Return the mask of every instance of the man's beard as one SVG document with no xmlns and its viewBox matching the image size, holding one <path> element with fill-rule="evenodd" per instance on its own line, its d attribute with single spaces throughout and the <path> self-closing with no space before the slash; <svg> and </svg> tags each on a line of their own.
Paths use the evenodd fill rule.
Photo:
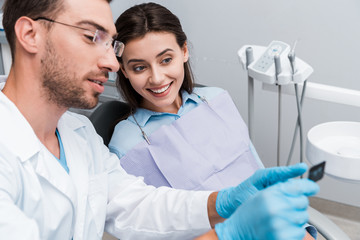
<svg viewBox="0 0 360 240">
<path fill-rule="evenodd" d="M 70 108 L 79 108 L 88 109 L 93 108 L 97 105 L 99 93 L 94 92 L 91 98 L 87 98 L 85 90 L 81 86 L 85 80 L 79 78 L 75 72 L 71 72 L 70 69 L 75 69 L 68 66 L 72 65 L 65 59 L 60 57 L 54 49 L 50 40 L 47 40 L 45 54 L 41 60 L 41 67 L 42 65 L 41 73 L 43 93 L 47 100 L 61 107 Z"/>
</svg>

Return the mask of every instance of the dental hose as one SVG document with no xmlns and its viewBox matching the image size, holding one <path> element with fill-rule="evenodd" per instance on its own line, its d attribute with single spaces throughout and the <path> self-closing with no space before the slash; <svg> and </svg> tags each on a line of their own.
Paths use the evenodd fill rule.
<svg viewBox="0 0 360 240">
<path fill-rule="evenodd" d="M 303 162 L 303 138 L 302 123 L 301 110 L 303 103 L 303 101 L 305 96 L 307 80 L 304 81 L 300 102 L 299 100 L 298 93 L 298 84 L 294 84 L 295 88 L 295 92 L 297 104 L 298 116 L 294 133 L 292 142 L 291 147 L 286 165 L 290 165 L 291 160 L 293 153 L 294 148 L 298 131 L 300 128 L 300 162 Z"/>
<path fill-rule="evenodd" d="M 277 166 L 280 166 L 280 146 L 281 130 L 280 132 L 281 126 L 281 86 L 282 85 L 278 84 L 278 132 L 277 151 Z M 281 67 L 280 57 L 279 55 L 275 55 L 274 57 L 275 71 L 277 84 L 279 81 L 279 76 L 282 70 Z"/>
<path fill-rule="evenodd" d="M 278 131 L 277 148 L 277 166 L 280 166 L 280 146 L 281 130 L 281 85 L 278 85 Z"/>
<path fill-rule="evenodd" d="M 297 105 L 298 115 L 298 123 L 300 134 L 300 163 L 304 162 L 303 161 L 303 137 L 302 124 L 301 109 L 300 102 L 298 94 L 298 84 L 294 84 L 295 88 L 295 92 Z"/>
</svg>

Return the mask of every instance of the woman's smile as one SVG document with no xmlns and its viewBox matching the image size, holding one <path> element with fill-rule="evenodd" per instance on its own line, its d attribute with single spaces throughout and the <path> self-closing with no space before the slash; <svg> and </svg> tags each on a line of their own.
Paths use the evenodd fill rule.
<svg viewBox="0 0 360 240">
<path fill-rule="evenodd" d="M 148 88 L 149 91 L 156 94 L 161 94 L 168 90 L 173 82 L 169 83 L 168 85 L 158 88 Z"/>
</svg>

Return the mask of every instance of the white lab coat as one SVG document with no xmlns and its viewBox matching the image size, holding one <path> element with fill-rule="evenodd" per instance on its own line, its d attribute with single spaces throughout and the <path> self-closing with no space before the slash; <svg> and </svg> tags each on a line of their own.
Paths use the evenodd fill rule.
<svg viewBox="0 0 360 240">
<path fill-rule="evenodd" d="M 66 172 L 53 156 L 37 138 L 30 125 L 10 100 L 0 90 L 0 236 L 10 239 L 49 239 L 54 240 L 75 239 L 101 239 L 104 229 L 111 234 L 121 239 L 189 239 L 210 229 L 207 213 L 207 198 L 211 192 L 190 192 L 164 188 L 156 189 L 143 183 L 142 179 L 126 174 L 120 166 L 118 158 L 105 147 L 87 117 L 68 112 L 61 117 L 58 127 L 61 136 L 70 173 Z M 0 84 L 2 90 L 4 83 Z"/>
</svg>

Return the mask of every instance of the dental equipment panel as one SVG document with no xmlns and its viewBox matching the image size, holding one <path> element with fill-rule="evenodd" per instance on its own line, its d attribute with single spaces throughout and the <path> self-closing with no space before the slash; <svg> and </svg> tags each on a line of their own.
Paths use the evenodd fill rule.
<svg viewBox="0 0 360 240">
<path fill-rule="evenodd" d="M 254 79 L 261 81 L 266 85 L 276 85 L 278 88 L 278 129 L 277 158 L 277 165 L 280 166 L 280 144 L 281 112 L 281 85 L 294 84 L 298 115 L 292 143 L 287 163 L 288 166 L 291 160 L 298 129 L 300 129 L 300 162 L 303 162 L 303 139 L 301 115 L 301 109 L 306 87 L 306 81 L 313 72 L 313 68 L 305 62 L 295 56 L 295 51 L 296 41 L 292 49 L 287 43 L 274 40 L 267 47 L 252 45 L 246 45 L 240 48 L 238 52 L 238 55 L 242 64 L 243 68 L 247 70 L 248 76 L 248 121 L 250 138 L 253 140 L 253 136 L 254 128 L 253 124 L 254 118 Z M 298 84 L 303 82 L 303 87 L 301 97 L 298 93 Z"/>
<path fill-rule="evenodd" d="M 248 69 L 248 75 L 254 79 L 259 80 L 265 83 L 282 85 L 294 83 L 303 83 L 313 72 L 313 68 L 305 62 L 295 56 L 294 49 L 292 51 L 288 44 L 281 41 L 272 41 L 268 47 L 253 45 L 245 45 L 237 51 L 244 69 Z M 277 73 L 275 67 L 275 58 L 277 55 L 279 59 L 281 71 Z M 248 63 L 249 54 L 245 53 L 250 51 L 248 50 L 251 49 L 253 54 L 251 63 Z"/>
</svg>

